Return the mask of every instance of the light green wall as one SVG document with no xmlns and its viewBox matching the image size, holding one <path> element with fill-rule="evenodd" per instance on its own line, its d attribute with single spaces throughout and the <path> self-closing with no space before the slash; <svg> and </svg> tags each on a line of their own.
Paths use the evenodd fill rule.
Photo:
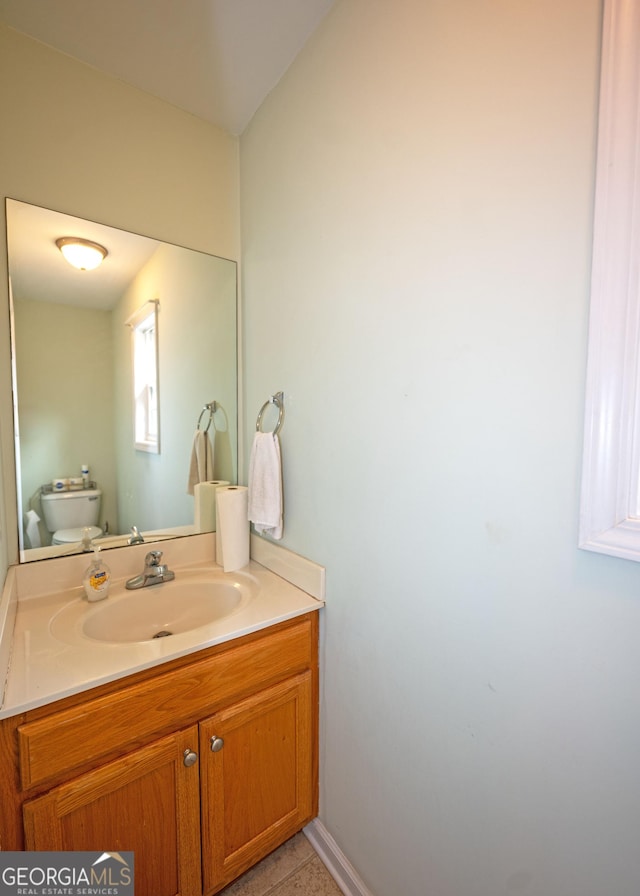
<svg viewBox="0 0 640 896">
<path fill-rule="evenodd" d="M 25 512 L 31 505 L 43 519 L 38 497 L 39 487 L 55 478 L 80 475 L 82 463 L 89 463 L 91 477 L 97 481 L 103 493 L 101 521 L 115 519 L 115 482 L 113 362 L 111 312 L 20 299 L 15 304 L 16 355 L 20 428 L 22 499 Z M 44 525 L 41 531 L 43 545 L 50 542 Z"/>
<path fill-rule="evenodd" d="M 601 7 L 599 0 L 340 0 L 241 138 L 246 431 L 267 394 L 283 389 L 286 408 L 283 436 L 286 546 L 328 566 L 323 654 L 321 818 L 376 896 L 570 896 L 637 896 L 640 883 L 637 794 L 640 729 L 635 697 L 640 674 L 640 566 L 577 549 Z"/>
<path fill-rule="evenodd" d="M 207 123 L 0 25 L 0 118 L 3 124 L 0 145 L 0 198 L 12 197 L 228 258 L 239 257 L 237 140 Z M 16 497 L 13 479 L 13 433 L 5 422 L 11 419 L 9 333 L 6 302 L 0 302 L 0 456 L 3 499 L 0 503 L 0 578 L 3 582 L 6 565 L 17 557 L 15 522 L 12 516 Z M 6 282 L 5 214 L 0 215 L 0 282 Z"/>
</svg>

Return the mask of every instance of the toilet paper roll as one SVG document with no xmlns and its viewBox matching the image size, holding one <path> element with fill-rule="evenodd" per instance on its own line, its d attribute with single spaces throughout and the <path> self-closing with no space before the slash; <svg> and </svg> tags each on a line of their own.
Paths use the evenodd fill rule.
<svg viewBox="0 0 640 896">
<path fill-rule="evenodd" d="M 229 572 L 239 569 L 248 564 L 249 560 L 250 531 L 248 517 L 248 488 L 240 486 L 225 486 L 216 489 L 217 521 L 217 562 L 223 567 L 225 572 Z"/>
<path fill-rule="evenodd" d="M 208 532 L 212 532 L 216 530 L 216 489 L 231 484 L 227 481 L 219 480 L 197 483 L 194 487 L 194 523 L 196 531 L 201 533 Z"/>
</svg>

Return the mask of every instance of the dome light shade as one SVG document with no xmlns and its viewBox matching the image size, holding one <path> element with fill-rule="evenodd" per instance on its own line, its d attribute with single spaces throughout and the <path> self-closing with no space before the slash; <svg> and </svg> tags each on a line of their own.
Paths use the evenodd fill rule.
<svg viewBox="0 0 640 896">
<path fill-rule="evenodd" d="M 97 268 L 108 254 L 107 249 L 100 245 L 91 241 L 82 238 L 70 237 L 64 237 L 56 240 L 56 244 L 67 261 L 73 266 L 80 270 L 91 270 Z"/>
</svg>

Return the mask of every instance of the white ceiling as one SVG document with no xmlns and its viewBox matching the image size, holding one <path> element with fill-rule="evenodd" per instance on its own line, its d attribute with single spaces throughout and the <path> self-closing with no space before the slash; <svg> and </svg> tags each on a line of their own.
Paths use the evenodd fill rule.
<svg viewBox="0 0 640 896">
<path fill-rule="evenodd" d="M 280 79 L 336 0 L 108 0 L 0 0 L 0 21 L 40 41 L 212 123 L 237 136 L 242 132 L 261 103 Z"/>
<path fill-rule="evenodd" d="M 0 22 L 237 135 L 241 133 L 270 90 L 275 86 L 335 0 L 108 0 L 0 0 Z M 7 210 L 10 264 L 14 297 L 87 305 L 97 308 L 110 308 L 157 245 L 144 238 L 20 203 Z M 81 236 L 109 247 L 109 257 L 96 272 L 77 272 L 63 261 L 54 240 L 63 235 Z"/>
<path fill-rule="evenodd" d="M 6 203 L 9 270 L 14 300 L 44 301 L 104 310 L 111 309 L 160 244 L 155 240 L 7 198 Z M 65 261 L 55 242 L 60 236 L 77 236 L 99 243 L 107 248 L 108 256 L 100 267 L 92 271 L 78 271 Z"/>
</svg>

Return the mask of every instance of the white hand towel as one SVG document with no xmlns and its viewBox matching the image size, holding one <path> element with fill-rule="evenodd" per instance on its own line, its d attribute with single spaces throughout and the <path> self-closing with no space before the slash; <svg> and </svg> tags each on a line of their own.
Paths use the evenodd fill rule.
<svg viewBox="0 0 640 896">
<path fill-rule="evenodd" d="M 254 439 L 250 458 L 248 482 L 249 495 L 248 500 L 248 516 L 258 533 L 264 533 L 275 539 L 281 539 L 283 530 L 283 514 L 282 469 L 280 447 L 278 436 L 273 433 L 256 432 Z"/>
<path fill-rule="evenodd" d="M 187 490 L 187 494 L 194 495 L 194 486 L 198 483 L 208 481 L 213 479 L 213 453 L 211 443 L 208 435 L 205 431 L 197 429 L 194 435 L 189 472 Z"/>
</svg>

